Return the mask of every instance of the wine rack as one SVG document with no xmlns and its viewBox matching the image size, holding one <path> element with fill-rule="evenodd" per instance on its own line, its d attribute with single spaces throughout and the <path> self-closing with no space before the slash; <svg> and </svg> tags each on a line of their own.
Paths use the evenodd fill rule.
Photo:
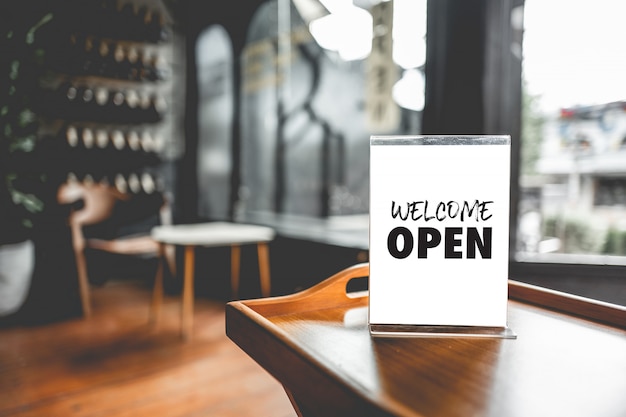
<svg viewBox="0 0 626 417">
<path fill-rule="evenodd" d="M 56 90 L 47 92 L 47 97 L 45 102 L 48 107 L 46 113 L 57 118 L 68 118 L 75 121 L 98 122 L 111 124 L 120 123 L 126 124 L 153 123 L 161 122 L 164 118 L 167 108 L 167 100 L 161 92 L 151 92 L 135 88 L 115 89 L 105 85 L 99 85 L 91 83 L 87 85 L 74 82 L 61 84 Z"/>
<path fill-rule="evenodd" d="M 161 55 L 151 49 L 135 45 L 126 45 L 122 42 L 73 33 L 61 40 L 58 53 L 53 56 L 50 61 L 51 67 L 58 71 L 73 75 L 83 75 L 100 76 L 115 79 L 135 81 L 147 81 L 154 82 L 167 80 L 170 76 L 166 63 Z"/>
<path fill-rule="evenodd" d="M 41 98 L 37 112 L 45 119 L 42 129 L 50 159 L 62 181 L 99 182 L 110 184 L 121 192 L 139 195 L 165 191 L 161 168 L 164 161 L 173 161 L 181 152 L 182 145 L 178 140 L 179 116 L 174 110 L 180 100 L 175 74 L 177 42 L 171 18 L 160 0 L 69 0 L 61 3 L 45 39 L 48 52 L 45 59 L 51 75 L 41 82 Z"/>
</svg>

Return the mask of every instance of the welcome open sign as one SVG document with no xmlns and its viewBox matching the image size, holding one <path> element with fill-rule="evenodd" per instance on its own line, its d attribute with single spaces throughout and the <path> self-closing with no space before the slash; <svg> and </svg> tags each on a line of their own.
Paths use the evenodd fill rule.
<svg viewBox="0 0 626 417">
<path fill-rule="evenodd" d="M 460 334 L 507 337 L 513 337 L 506 327 L 508 290 L 510 136 L 375 136 L 370 139 L 370 244 L 369 321 L 372 334 Z"/>
</svg>

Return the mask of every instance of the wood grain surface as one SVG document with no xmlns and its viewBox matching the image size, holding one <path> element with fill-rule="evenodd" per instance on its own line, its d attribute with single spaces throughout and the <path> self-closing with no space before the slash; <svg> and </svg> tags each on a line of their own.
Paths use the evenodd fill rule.
<svg viewBox="0 0 626 417">
<path fill-rule="evenodd" d="M 374 338 L 368 333 L 367 296 L 352 298 L 345 295 L 345 285 L 352 277 L 367 275 L 367 265 L 360 265 L 339 274 L 303 293 L 277 298 L 231 302 L 227 306 L 227 334 L 290 391 L 302 416 L 492 416 L 496 417 L 519 416 L 625 416 L 626 409 L 626 330 L 524 302 L 510 300 L 508 314 L 509 325 L 517 335 L 517 339 L 476 338 L 462 337 Z"/>
<path fill-rule="evenodd" d="M 281 385 L 226 337 L 224 330 L 224 303 L 198 298 L 195 305 L 194 339 L 185 343 L 180 338 L 180 297 L 166 296 L 162 309 L 162 318 L 158 331 L 148 324 L 151 289 L 138 284 L 109 282 L 106 286 L 92 289 L 94 309 L 90 319 L 79 318 L 40 326 L 12 327 L 0 328 L 0 417 L 7 417 L 199 417 L 257 417 L 261 416 L 292 417 L 296 415 Z"/>
</svg>

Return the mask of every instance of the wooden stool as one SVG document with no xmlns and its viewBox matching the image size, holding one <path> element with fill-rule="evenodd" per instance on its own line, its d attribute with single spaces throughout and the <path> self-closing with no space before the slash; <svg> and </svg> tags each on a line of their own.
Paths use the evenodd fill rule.
<svg viewBox="0 0 626 417">
<path fill-rule="evenodd" d="M 268 242 L 274 239 L 275 233 L 272 228 L 254 225 L 223 222 L 213 222 L 209 223 L 170 225 L 158 226 L 152 229 L 151 237 L 159 243 L 160 249 L 159 265 L 155 279 L 151 312 L 151 321 L 157 324 L 159 320 L 163 294 L 163 268 L 166 246 L 171 245 L 184 247 L 184 274 L 181 317 L 181 330 L 183 338 L 191 340 L 193 323 L 195 246 L 210 247 L 231 246 L 231 285 L 233 296 L 237 297 L 239 286 L 240 262 L 240 246 L 244 244 L 257 244 L 257 249 L 261 290 L 263 297 L 268 297 L 270 293 L 270 275 Z"/>
</svg>

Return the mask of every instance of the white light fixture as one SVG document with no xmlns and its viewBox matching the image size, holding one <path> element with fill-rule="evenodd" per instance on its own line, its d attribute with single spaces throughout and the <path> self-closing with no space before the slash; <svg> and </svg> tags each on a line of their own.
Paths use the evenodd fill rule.
<svg viewBox="0 0 626 417">
<path fill-rule="evenodd" d="M 426 56 L 426 0 L 394 0 L 393 35 L 393 58 L 394 62 L 404 69 L 419 68 L 425 64 Z"/>
<path fill-rule="evenodd" d="M 368 56 L 371 50 L 372 32 L 372 17 L 370 13 L 363 9 L 353 5 L 351 0 L 323 0 L 322 2 L 330 14 L 310 22 L 309 29 L 316 42 L 324 49 L 338 52 L 339 56 L 346 61 L 362 59 Z"/>
<path fill-rule="evenodd" d="M 392 96 L 395 102 L 401 107 L 415 111 L 422 111 L 424 107 L 424 77 L 420 71 L 416 69 L 410 69 L 404 71 L 402 78 L 393 86 L 392 92 Z"/>
<path fill-rule="evenodd" d="M 329 11 L 324 7 L 320 1 L 316 0 L 292 0 L 298 12 L 305 22 L 309 23 L 314 20 L 318 19 L 329 14 Z"/>
</svg>

